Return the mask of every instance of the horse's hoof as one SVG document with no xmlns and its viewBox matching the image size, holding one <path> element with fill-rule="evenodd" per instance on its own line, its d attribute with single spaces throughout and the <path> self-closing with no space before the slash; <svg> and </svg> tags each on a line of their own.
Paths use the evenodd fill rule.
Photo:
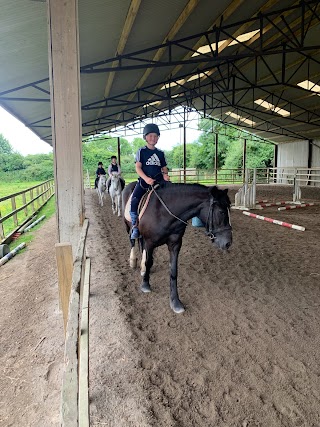
<svg viewBox="0 0 320 427">
<path fill-rule="evenodd" d="M 175 304 L 170 301 L 170 306 L 173 311 L 178 314 L 181 313 L 182 313 L 186 310 L 185 309 L 181 302 L 177 303 L 175 303 Z"/>
<path fill-rule="evenodd" d="M 145 293 L 147 293 L 151 292 L 151 288 L 149 284 L 147 283 L 142 283 L 141 287 L 141 291 Z"/>
</svg>

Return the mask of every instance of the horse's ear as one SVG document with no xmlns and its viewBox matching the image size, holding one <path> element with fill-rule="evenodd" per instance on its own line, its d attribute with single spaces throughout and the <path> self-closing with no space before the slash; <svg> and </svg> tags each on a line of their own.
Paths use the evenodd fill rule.
<svg viewBox="0 0 320 427">
<path fill-rule="evenodd" d="M 218 196 L 219 190 L 217 186 L 212 186 L 214 187 L 210 187 L 210 194 L 214 197 L 216 198 Z"/>
</svg>

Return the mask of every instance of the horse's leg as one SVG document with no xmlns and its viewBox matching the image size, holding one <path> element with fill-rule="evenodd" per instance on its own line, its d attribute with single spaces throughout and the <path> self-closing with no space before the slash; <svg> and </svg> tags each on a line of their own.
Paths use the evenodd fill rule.
<svg viewBox="0 0 320 427">
<path fill-rule="evenodd" d="M 113 193 L 111 197 L 112 203 L 112 211 L 114 215 L 115 213 L 115 197 Z"/>
<path fill-rule="evenodd" d="M 141 262 L 140 268 L 141 274 L 141 276 L 145 276 L 144 275 L 146 271 L 146 262 L 147 256 L 145 247 L 143 250 Z"/>
<path fill-rule="evenodd" d="M 170 306 L 172 310 L 176 313 L 181 313 L 185 311 L 185 309 L 179 298 L 177 286 L 178 268 L 178 258 L 182 243 L 182 237 L 178 239 L 180 240 L 170 241 L 167 243 L 170 255 Z"/>
<path fill-rule="evenodd" d="M 131 249 L 130 254 L 130 258 L 129 263 L 130 261 L 130 267 L 132 268 L 136 268 L 137 264 L 137 257 L 138 248 L 135 244 L 135 239 L 132 239 L 130 238 Z"/>
<path fill-rule="evenodd" d="M 121 214 L 121 203 L 120 205 L 121 201 L 121 194 L 118 194 L 117 199 L 117 205 L 118 215 L 120 218 Z"/>
<path fill-rule="evenodd" d="M 147 292 L 151 292 L 151 289 L 149 281 L 150 277 L 150 271 L 153 264 L 153 255 L 154 249 L 153 247 L 146 250 L 144 247 L 143 253 L 146 260 L 145 261 L 145 273 L 144 273 L 142 282 L 141 287 L 142 292 L 147 293 Z"/>
</svg>

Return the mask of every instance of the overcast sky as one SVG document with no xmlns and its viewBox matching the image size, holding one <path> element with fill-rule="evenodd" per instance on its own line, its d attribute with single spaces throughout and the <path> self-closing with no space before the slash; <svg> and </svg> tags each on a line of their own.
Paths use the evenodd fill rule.
<svg viewBox="0 0 320 427">
<path fill-rule="evenodd" d="M 52 152 L 52 147 L 48 144 L 39 138 L 19 121 L 0 106 L 0 132 L 9 142 L 13 149 L 23 155 L 32 154 L 48 153 Z"/>
<path fill-rule="evenodd" d="M 2 108 L 0 106 L 0 132 L 9 142 L 13 149 L 23 155 L 33 154 L 48 153 L 52 152 L 52 147 L 48 144 L 39 138 L 20 122 Z M 183 142 L 183 128 L 171 130 L 166 130 L 161 132 L 161 136 L 157 147 L 163 150 L 170 150 L 172 146 Z M 195 141 L 199 136 L 200 132 L 196 130 L 197 126 L 197 119 L 186 129 L 186 137 L 188 143 Z M 133 137 L 125 137 L 128 141 L 132 141 Z"/>
</svg>

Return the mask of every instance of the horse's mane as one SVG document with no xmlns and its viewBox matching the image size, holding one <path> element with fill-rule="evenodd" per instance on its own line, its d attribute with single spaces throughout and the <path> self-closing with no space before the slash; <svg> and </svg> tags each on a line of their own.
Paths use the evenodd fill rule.
<svg viewBox="0 0 320 427">
<path fill-rule="evenodd" d="M 209 191 L 208 187 L 204 185 L 196 183 L 192 184 L 176 183 L 171 183 L 167 184 L 167 183 L 161 185 L 159 191 L 165 191 L 166 193 L 170 192 L 171 193 L 179 193 L 179 194 L 183 193 L 187 193 L 189 194 L 195 192 L 199 192 L 199 190 L 202 190 Z"/>
<path fill-rule="evenodd" d="M 206 193 L 209 197 L 209 193 L 210 194 L 223 205 L 229 208 L 231 204 L 229 198 L 227 194 L 227 190 L 223 190 L 216 186 L 210 186 L 210 187 L 200 184 L 196 183 L 192 184 L 176 183 L 170 183 L 168 184 L 166 183 L 161 185 L 160 190 L 159 188 L 160 195 L 163 194 L 176 195 L 187 194 L 188 196 L 193 194 Z"/>
</svg>

